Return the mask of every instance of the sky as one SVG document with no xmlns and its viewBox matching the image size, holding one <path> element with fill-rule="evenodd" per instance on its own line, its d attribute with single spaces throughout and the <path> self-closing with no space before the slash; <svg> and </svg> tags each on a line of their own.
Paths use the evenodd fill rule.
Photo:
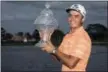
<svg viewBox="0 0 108 72">
<path fill-rule="evenodd" d="M 37 27 L 33 24 L 37 16 L 39 16 L 41 11 L 46 7 L 44 6 L 46 2 L 40 1 L 42 2 L 36 1 L 21 1 L 23 2 L 17 1 L 13 1 L 15 2 L 9 1 L 10 2 L 5 1 L 3 2 L 2 0 L 1 5 L 1 27 L 4 27 L 5 28 L 7 32 L 14 33 L 20 32 L 20 31 L 24 32 L 28 32 L 32 33 L 33 31 L 33 30 Z M 78 2 L 68 1 L 62 1 L 60 2 L 49 2 L 51 6 L 51 10 L 53 11 L 54 15 L 54 16 L 57 20 L 59 24 L 60 29 L 65 32 L 65 33 L 69 31 L 69 28 L 67 20 L 67 12 L 66 14 L 65 9 L 72 5 L 73 4 L 80 4 L 84 5 L 85 9 L 86 7 L 87 12 L 86 21 L 85 19 L 84 25 L 85 29 L 88 25 L 88 24 L 92 24 L 99 23 L 107 27 L 108 26 L 107 21 L 107 2 L 103 1 L 104 2 L 94 1 L 95 2 L 91 1 L 86 1 L 88 2 L 84 1 L 80 2 L 76 1 Z"/>
</svg>

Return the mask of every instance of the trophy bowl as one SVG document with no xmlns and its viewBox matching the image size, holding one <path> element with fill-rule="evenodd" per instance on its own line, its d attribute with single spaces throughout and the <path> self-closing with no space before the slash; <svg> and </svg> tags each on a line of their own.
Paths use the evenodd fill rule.
<svg viewBox="0 0 108 72">
<path fill-rule="evenodd" d="M 39 31 L 40 37 L 40 41 L 35 45 L 39 47 L 44 47 L 44 46 L 47 42 L 48 41 L 49 41 L 52 34 L 56 28 L 55 29 L 54 25 L 47 25 L 41 24 L 43 25 L 39 24 L 39 26 L 37 23 L 36 27 L 37 25 L 37 30 Z"/>
</svg>

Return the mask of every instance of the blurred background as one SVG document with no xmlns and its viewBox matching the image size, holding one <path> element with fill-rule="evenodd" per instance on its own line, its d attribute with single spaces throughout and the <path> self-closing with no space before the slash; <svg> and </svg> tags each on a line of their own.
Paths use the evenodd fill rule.
<svg viewBox="0 0 108 72">
<path fill-rule="evenodd" d="M 61 67 L 61 63 L 58 63 L 60 62 L 54 60 L 50 55 L 40 50 L 40 48 L 39 48 L 34 45 L 40 41 L 39 33 L 34 24 L 33 24 L 36 18 L 45 7 L 45 5 L 46 1 L 1 1 L 1 68 L 2 72 L 13 71 L 56 71 L 60 71 Z M 108 38 L 108 32 L 107 13 L 108 13 L 107 10 L 108 7 L 107 2 L 103 1 L 99 2 L 100 1 L 84 1 L 80 2 L 70 1 L 50 1 L 49 3 L 51 6 L 50 10 L 51 8 L 52 12 L 53 10 L 54 16 L 57 20 L 59 24 L 59 28 L 53 32 L 51 39 L 52 43 L 56 46 L 59 46 L 64 36 L 69 30 L 69 28 L 67 20 L 67 14 L 65 11 L 65 9 L 69 7 L 70 5 L 78 3 L 84 5 L 87 11 L 87 14 L 86 19 L 83 26 L 90 36 L 92 40 L 92 51 L 87 69 L 89 71 L 107 71 L 107 58 Z"/>
</svg>

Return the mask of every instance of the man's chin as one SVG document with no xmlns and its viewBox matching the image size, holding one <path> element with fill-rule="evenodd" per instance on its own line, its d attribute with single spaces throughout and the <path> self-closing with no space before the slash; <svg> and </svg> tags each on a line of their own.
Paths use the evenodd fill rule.
<svg viewBox="0 0 108 72">
<path fill-rule="evenodd" d="M 75 26 L 71 26 L 71 28 L 78 28 Z"/>
</svg>

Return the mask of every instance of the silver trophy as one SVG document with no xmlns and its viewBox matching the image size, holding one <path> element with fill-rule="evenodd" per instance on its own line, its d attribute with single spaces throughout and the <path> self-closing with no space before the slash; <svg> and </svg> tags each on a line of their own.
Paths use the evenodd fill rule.
<svg viewBox="0 0 108 72">
<path fill-rule="evenodd" d="M 54 18 L 52 10 L 50 8 L 50 4 L 46 3 L 45 5 L 45 9 L 41 11 L 40 15 L 37 17 L 34 23 L 36 26 L 36 28 L 39 32 L 41 40 L 34 46 L 43 47 L 44 47 L 44 46 L 47 42 L 48 41 L 50 40 L 51 34 L 52 34 L 54 30 L 58 28 L 58 23 L 56 19 Z"/>
</svg>

